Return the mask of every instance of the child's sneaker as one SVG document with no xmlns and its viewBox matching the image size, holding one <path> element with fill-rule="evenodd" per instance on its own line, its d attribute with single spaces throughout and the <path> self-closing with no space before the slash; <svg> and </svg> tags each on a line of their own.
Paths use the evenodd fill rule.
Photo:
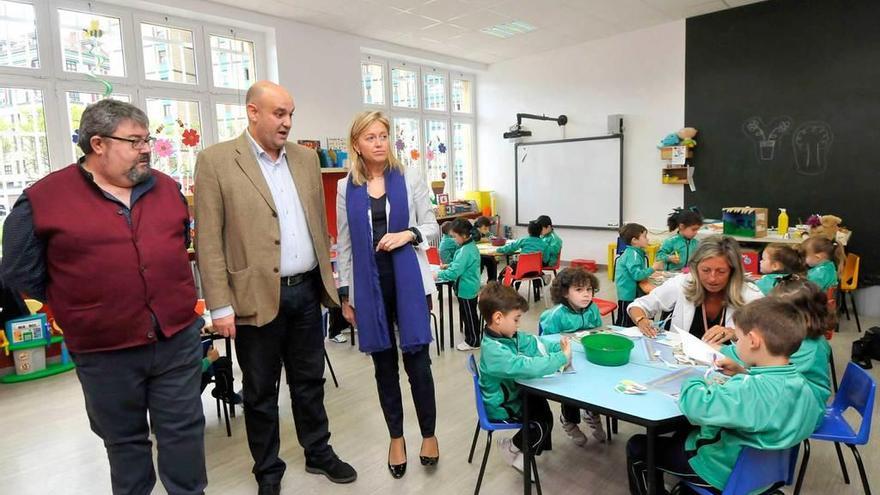
<svg viewBox="0 0 880 495">
<path fill-rule="evenodd" d="M 566 434 L 577 446 L 582 447 L 588 443 L 588 439 L 576 423 L 567 422 L 564 417 L 560 417 L 560 422 Z"/>
<path fill-rule="evenodd" d="M 475 347 L 471 346 L 465 342 L 460 342 L 460 343 L 456 345 L 456 349 L 460 351 L 469 351 L 479 349 L 479 346 Z"/>
<path fill-rule="evenodd" d="M 512 442 L 512 438 L 499 438 L 497 441 L 497 448 L 507 463 L 521 473 L 523 472 L 523 455 L 520 449 L 515 446 Z"/>
<path fill-rule="evenodd" d="M 603 443 L 607 441 L 607 437 L 602 424 L 601 416 L 597 413 L 590 411 L 584 411 L 583 418 L 590 428 L 592 436 L 598 441 Z"/>
</svg>

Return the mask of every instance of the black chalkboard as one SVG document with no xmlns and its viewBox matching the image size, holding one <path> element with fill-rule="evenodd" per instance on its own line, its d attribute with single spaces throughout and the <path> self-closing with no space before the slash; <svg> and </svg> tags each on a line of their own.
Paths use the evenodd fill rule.
<svg viewBox="0 0 880 495">
<path fill-rule="evenodd" d="M 775 226 L 778 207 L 787 207 L 792 225 L 814 213 L 838 215 L 854 233 L 847 250 L 862 256 L 860 283 L 880 284 L 880 76 L 880 2 L 873 0 L 773 0 L 688 19 L 686 27 L 685 123 L 700 130 L 694 161 L 696 192 L 685 191 L 685 204 L 698 206 L 707 217 L 720 218 L 720 207 L 750 205 L 770 208 L 771 225 Z"/>
</svg>

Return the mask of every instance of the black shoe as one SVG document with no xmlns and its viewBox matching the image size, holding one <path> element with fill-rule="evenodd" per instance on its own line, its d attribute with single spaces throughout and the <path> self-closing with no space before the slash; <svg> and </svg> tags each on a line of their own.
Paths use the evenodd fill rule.
<svg viewBox="0 0 880 495">
<path fill-rule="evenodd" d="M 308 460 L 307 459 L 305 468 L 306 472 L 313 474 L 323 474 L 332 482 L 341 484 L 350 483 L 357 479 L 357 473 L 351 465 L 334 456 L 331 460 L 319 464 Z"/>
<path fill-rule="evenodd" d="M 280 495 L 280 483 L 271 483 L 267 484 L 260 484 L 258 488 L 258 495 Z"/>
<path fill-rule="evenodd" d="M 212 390 L 211 395 L 214 397 L 230 404 L 237 405 L 241 405 L 242 401 L 240 394 L 233 392 L 228 394 L 223 392 L 216 387 Z"/>
<path fill-rule="evenodd" d="M 434 457 L 430 456 L 419 455 L 420 461 L 423 466 L 436 466 L 439 460 L 439 455 Z M 439 445 L 438 448 L 439 450 Z"/>
<path fill-rule="evenodd" d="M 406 460 L 401 464 L 392 465 L 390 462 L 387 464 L 389 471 L 393 478 L 398 479 L 402 478 L 405 474 L 407 466 L 407 462 Z M 406 457 L 406 447 L 404 442 L 404 457 Z M 390 456 L 391 447 L 389 444 L 389 458 Z"/>
</svg>

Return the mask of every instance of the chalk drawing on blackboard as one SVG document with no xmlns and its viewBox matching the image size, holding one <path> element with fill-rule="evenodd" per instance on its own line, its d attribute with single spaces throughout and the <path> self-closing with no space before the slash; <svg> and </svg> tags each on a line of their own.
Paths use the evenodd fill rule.
<svg viewBox="0 0 880 495">
<path fill-rule="evenodd" d="M 799 125 L 793 134 L 792 143 L 794 149 L 795 165 L 796 172 L 802 175 L 818 175 L 827 171 L 834 135 L 830 125 L 822 121 L 808 121 Z"/>
<path fill-rule="evenodd" d="M 743 124 L 742 128 L 744 133 L 755 141 L 756 156 L 759 161 L 769 161 L 774 159 L 775 154 L 775 150 L 783 135 L 790 130 L 792 123 L 792 119 L 784 116 L 774 119 L 771 126 L 766 126 L 760 117 L 754 116 L 747 119 Z"/>
</svg>

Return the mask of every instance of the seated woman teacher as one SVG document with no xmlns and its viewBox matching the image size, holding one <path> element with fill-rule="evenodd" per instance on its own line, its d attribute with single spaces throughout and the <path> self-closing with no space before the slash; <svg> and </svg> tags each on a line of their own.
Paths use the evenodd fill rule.
<svg viewBox="0 0 880 495">
<path fill-rule="evenodd" d="M 432 340 L 429 313 L 430 296 L 436 289 L 427 259 L 428 241 L 439 238 L 439 228 L 431 205 L 426 180 L 414 169 L 406 169 L 392 154 L 389 144 L 389 119 L 377 110 L 357 114 L 350 131 L 350 149 L 356 153 L 349 174 L 338 182 L 336 199 L 338 236 L 337 244 L 339 280 L 343 315 L 358 330 L 360 351 L 371 354 L 374 365 L 380 404 L 391 436 L 388 457 L 388 468 L 394 479 L 405 475 L 407 462 L 403 426 L 403 408 L 399 381 L 398 342 L 409 381 L 422 437 L 420 460 L 422 465 L 433 466 L 439 461 L 439 447 L 435 436 L 436 406 L 429 347 Z M 395 326 L 399 335 L 396 340 Z"/>
<path fill-rule="evenodd" d="M 652 320 L 655 315 L 672 311 L 671 320 L 672 327 L 688 330 L 691 334 L 709 343 L 718 344 L 728 341 L 733 337 L 733 313 L 740 307 L 763 296 L 758 288 L 746 280 L 743 272 L 741 251 L 735 239 L 718 235 L 703 239 L 688 265 L 689 273 L 676 276 L 642 297 L 638 298 L 629 305 L 628 312 L 632 320 L 645 336 L 654 337 L 658 331 Z"/>
</svg>

